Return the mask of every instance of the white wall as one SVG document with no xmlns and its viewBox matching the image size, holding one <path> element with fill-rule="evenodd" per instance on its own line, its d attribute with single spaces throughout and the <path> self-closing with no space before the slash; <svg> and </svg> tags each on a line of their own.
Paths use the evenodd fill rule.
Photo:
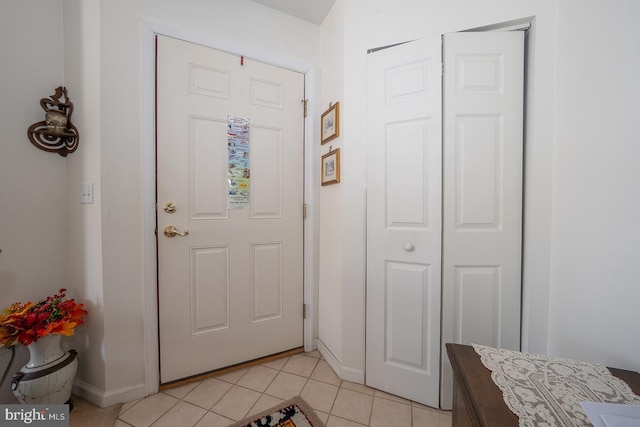
<svg viewBox="0 0 640 427">
<path fill-rule="evenodd" d="M 3 307 L 17 300 L 38 299 L 64 286 L 70 289 L 70 294 L 85 303 L 89 311 L 87 321 L 70 343 L 79 350 L 81 362 L 74 391 L 101 406 L 142 397 L 146 392 L 148 357 L 158 357 L 154 342 L 145 342 L 145 333 L 156 324 L 157 318 L 144 318 L 147 309 L 144 297 L 154 266 L 148 259 L 148 237 L 153 230 L 145 230 L 144 214 L 154 196 L 148 184 L 154 172 L 142 155 L 150 149 L 143 128 L 143 104 L 153 101 L 142 97 L 149 85 L 143 70 L 153 66 L 152 60 L 143 63 L 143 19 L 239 49 L 243 49 L 278 62 L 308 64 L 317 76 L 320 62 L 319 27 L 246 0 L 195 0 L 187 3 L 171 0 L 67 0 L 49 1 L 27 0 L 5 4 L 0 18 L 3 60 L 0 83 L 5 100 L 0 109 L 0 123 L 4 129 L 0 154 L 0 249 L 0 302 Z M 81 132 L 80 148 L 67 158 L 40 151 L 27 142 L 26 131 L 29 125 L 44 118 L 38 101 L 64 83 L 75 106 L 73 121 Z M 94 182 L 94 204 L 79 204 L 80 183 Z M 319 86 L 307 96 L 311 99 L 310 114 L 315 117 Z M 9 352 L 1 352 L 0 363 L 8 363 Z M 27 358 L 24 351 L 15 365 Z M 315 118 L 310 127 L 318 126 Z"/>
<path fill-rule="evenodd" d="M 321 217 L 320 234 L 340 226 L 344 236 L 323 243 L 342 253 L 340 271 L 331 274 L 339 279 L 329 286 L 341 296 L 343 319 L 339 328 L 319 330 L 325 342 L 339 341 L 339 370 L 364 370 L 364 304 L 365 198 L 361 185 L 366 173 L 363 161 L 366 154 L 366 49 L 435 35 L 532 17 L 533 26 L 529 33 L 527 96 L 523 297 L 523 350 L 573 357 L 639 370 L 640 362 L 636 327 L 638 323 L 637 301 L 640 288 L 632 265 L 639 255 L 640 229 L 634 222 L 640 210 L 637 187 L 639 170 L 633 163 L 639 158 L 638 138 L 631 125 L 638 118 L 638 84 L 634 74 L 638 67 L 638 26 L 631 21 L 638 16 L 640 4 L 631 0 L 554 1 L 488 0 L 482 2 L 434 0 L 428 2 L 369 0 L 337 0 L 335 7 L 342 15 L 322 24 L 323 33 L 333 33 L 335 22 L 344 21 L 344 66 L 342 78 L 323 88 L 323 94 L 343 92 L 342 172 L 351 176 L 336 188 L 341 194 L 331 196 L 344 201 L 341 212 L 331 214 L 332 223 Z M 321 259 L 319 271 L 337 267 Z M 320 312 L 330 309 L 321 298 Z M 343 316 L 348 310 L 352 316 L 349 321 Z"/>
<path fill-rule="evenodd" d="M 636 371 L 640 370 L 640 341 L 637 327 L 640 323 L 640 280 L 637 273 L 637 266 L 640 259 L 640 193 L 638 187 L 640 180 L 640 138 L 637 127 L 640 110 L 640 83 L 637 78 L 640 67 L 640 27 L 637 22 L 640 12 L 640 3 L 632 0 L 596 1 L 562 0 L 558 5 L 557 91 L 554 166 L 553 230 L 549 330 L 549 353 L 578 358 Z"/>
<path fill-rule="evenodd" d="M 69 268 L 70 282 L 89 313 L 84 326 L 77 331 L 73 346 L 78 350 L 81 362 L 78 367 L 77 382 L 84 388 L 94 390 L 98 394 L 105 390 L 106 380 L 104 358 L 108 356 L 104 347 L 104 299 L 103 294 L 100 153 L 100 7 L 99 0 L 64 0 L 64 66 L 65 82 L 74 100 L 73 122 L 81 132 L 80 147 L 76 152 L 69 156 L 67 178 L 68 195 L 67 200 L 68 210 L 70 263 Z M 81 182 L 92 182 L 94 187 L 94 204 L 80 204 L 80 186 Z"/>
<path fill-rule="evenodd" d="M 0 84 L 5 101 L 0 108 L 0 124 L 4 128 L 0 156 L 0 306 L 18 300 L 37 299 L 64 285 L 88 300 L 91 312 L 86 329 L 79 329 L 77 343 L 87 351 L 79 377 L 86 391 L 106 403 L 141 391 L 145 378 L 144 324 L 144 312 L 143 182 L 145 178 L 142 136 L 141 19 L 149 19 L 280 57 L 320 65 L 319 42 L 322 31 L 323 54 L 322 103 L 341 101 L 343 133 L 334 145 L 342 147 L 342 183 L 321 189 L 319 215 L 321 242 L 320 336 L 342 371 L 354 376 L 364 372 L 364 206 L 366 95 L 364 75 L 368 48 L 535 15 L 529 58 L 535 62 L 528 83 L 527 117 L 524 296 L 524 349 L 590 360 L 640 371 L 637 334 L 639 289 L 633 266 L 639 255 L 640 230 L 635 224 L 640 208 L 637 195 L 639 144 L 630 124 L 637 120 L 638 29 L 632 19 L 638 15 L 638 3 L 633 0 L 554 1 L 488 0 L 482 2 L 433 0 L 429 2 L 370 0 L 339 0 L 322 29 L 243 0 L 194 1 L 187 3 L 166 0 L 58 1 L 27 0 L 5 4 L 0 18 L 3 56 Z M 43 117 L 38 101 L 68 79 L 69 95 L 76 105 L 82 146 L 67 159 L 36 149 L 26 139 L 26 128 Z M 96 183 L 96 204 L 79 206 L 76 197 L 81 181 Z M 317 105 L 313 115 L 326 109 Z"/>
<path fill-rule="evenodd" d="M 343 205 L 341 183 L 320 187 L 319 212 L 319 219 L 321 232 L 319 238 L 319 265 L 325 266 L 319 272 L 319 312 L 319 341 L 318 346 L 334 369 L 340 374 L 340 367 L 336 362 L 342 359 L 342 328 L 345 322 L 343 315 L 343 257 L 342 246 L 339 242 L 344 234 L 343 219 L 347 213 Z M 322 92 L 320 103 L 321 114 L 329 108 L 330 103 L 341 102 L 343 98 L 342 76 L 344 65 L 344 53 L 343 8 L 339 2 L 332 9 L 323 23 L 321 45 L 323 74 L 321 82 Z M 326 154 L 332 149 L 340 148 L 344 153 L 343 137 L 339 136 L 320 148 L 320 157 Z M 344 177 L 340 178 L 344 183 Z"/>
<path fill-rule="evenodd" d="M 14 302 L 38 301 L 64 287 L 69 289 L 68 296 L 77 296 L 69 284 L 67 270 L 69 257 L 66 201 L 67 197 L 66 174 L 68 161 L 60 155 L 43 151 L 32 145 L 27 137 L 27 129 L 31 124 L 44 120 L 44 113 L 39 103 L 40 99 L 53 95 L 56 88 L 64 84 L 63 64 L 62 1 L 25 0 L 17 2 L 4 2 L 0 16 L 0 52 L 2 58 L 0 68 L 0 90 L 3 100 L 0 106 L 0 201 L 0 311 Z M 23 346 L 17 346 L 18 356 L 11 367 L 5 384 L 0 387 L 0 403 L 17 403 L 8 388 L 11 377 L 27 360 L 27 353 Z M 11 352 L 0 348 L 0 376 L 9 362 Z M 72 92 L 68 95 L 74 101 Z"/>
</svg>

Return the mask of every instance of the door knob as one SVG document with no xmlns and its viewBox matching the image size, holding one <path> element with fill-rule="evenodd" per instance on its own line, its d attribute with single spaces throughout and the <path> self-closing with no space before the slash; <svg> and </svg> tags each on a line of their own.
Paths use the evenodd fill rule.
<svg viewBox="0 0 640 427">
<path fill-rule="evenodd" d="M 410 252 L 414 250 L 414 245 L 410 243 L 406 243 L 404 246 L 404 250 L 408 252 Z"/>
<path fill-rule="evenodd" d="M 187 236 L 190 232 L 186 230 L 183 232 L 179 232 L 176 228 L 176 227 L 171 225 L 164 228 L 164 235 L 167 237 L 171 238 L 177 236 L 175 235 L 183 236 Z"/>
</svg>

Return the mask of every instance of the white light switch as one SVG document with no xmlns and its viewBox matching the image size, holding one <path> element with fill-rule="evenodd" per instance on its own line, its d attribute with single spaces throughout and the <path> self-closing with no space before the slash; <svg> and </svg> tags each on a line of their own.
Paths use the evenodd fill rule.
<svg viewBox="0 0 640 427">
<path fill-rule="evenodd" d="M 81 204 L 90 204 L 94 203 L 94 193 L 93 182 L 83 182 L 85 183 L 81 183 Z"/>
</svg>

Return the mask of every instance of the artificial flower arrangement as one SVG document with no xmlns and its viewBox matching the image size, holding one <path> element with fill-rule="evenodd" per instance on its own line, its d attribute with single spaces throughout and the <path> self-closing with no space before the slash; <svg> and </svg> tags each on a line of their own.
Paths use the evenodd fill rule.
<svg viewBox="0 0 640 427">
<path fill-rule="evenodd" d="M 68 336 L 73 335 L 76 327 L 83 324 L 83 318 L 87 313 L 82 304 L 76 303 L 74 299 L 66 299 L 66 289 L 62 288 L 56 294 L 36 303 L 28 302 L 24 304 L 16 302 L 0 314 L 0 347 L 12 347 L 19 343 L 26 346 L 50 334 L 58 334 Z"/>
</svg>

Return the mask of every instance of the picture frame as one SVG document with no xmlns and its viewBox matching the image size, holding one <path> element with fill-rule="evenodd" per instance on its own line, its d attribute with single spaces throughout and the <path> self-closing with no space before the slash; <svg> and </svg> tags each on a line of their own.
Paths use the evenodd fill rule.
<svg viewBox="0 0 640 427">
<path fill-rule="evenodd" d="M 340 149 L 338 148 L 322 156 L 321 173 L 321 185 L 323 186 L 332 184 L 336 184 L 340 182 Z"/>
<path fill-rule="evenodd" d="M 329 108 L 321 115 L 321 144 L 324 144 L 333 139 L 339 136 L 340 132 L 340 103 L 336 102 L 335 104 L 331 104 Z"/>
</svg>

